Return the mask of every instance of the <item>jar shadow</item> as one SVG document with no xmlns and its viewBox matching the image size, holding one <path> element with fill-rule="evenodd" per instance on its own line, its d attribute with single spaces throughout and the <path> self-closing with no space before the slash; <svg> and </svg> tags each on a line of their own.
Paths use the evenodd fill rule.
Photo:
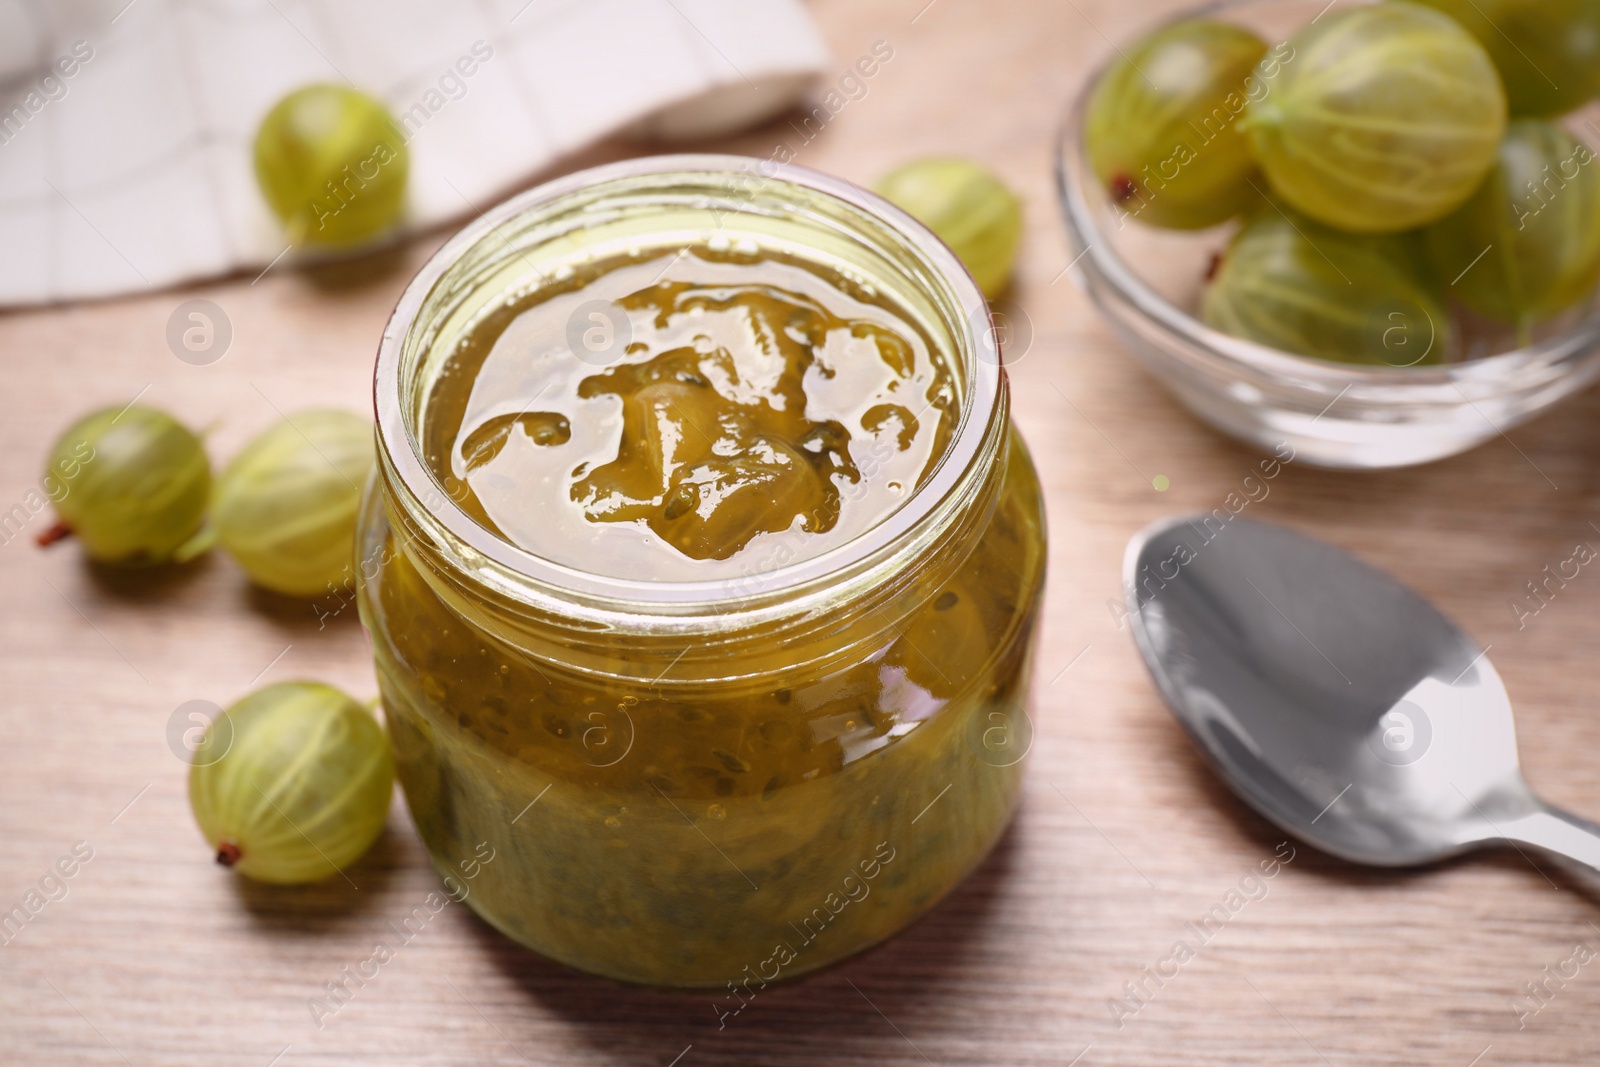
<svg viewBox="0 0 1600 1067">
<path fill-rule="evenodd" d="M 998 901 L 1020 852 L 1019 818 L 1014 818 L 986 859 L 942 901 L 908 928 L 864 952 L 796 979 L 761 987 L 756 980 L 737 1014 L 738 1000 L 726 989 L 673 990 L 629 985 L 579 972 L 516 945 L 475 915 L 469 924 L 485 957 L 543 1012 L 560 1018 L 568 1032 L 610 1058 L 667 1063 L 692 1044 L 695 1063 L 790 1063 L 843 1062 L 878 1057 L 915 1034 L 941 1029 L 957 1000 L 971 1000 L 970 966 L 984 942 L 992 939 Z"/>
</svg>

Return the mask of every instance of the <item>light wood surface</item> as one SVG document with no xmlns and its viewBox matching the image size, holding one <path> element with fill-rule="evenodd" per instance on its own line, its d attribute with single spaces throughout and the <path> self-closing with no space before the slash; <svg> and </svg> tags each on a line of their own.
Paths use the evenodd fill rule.
<svg viewBox="0 0 1600 1067">
<path fill-rule="evenodd" d="M 709 995 L 639 991 L 576 974 L 512 946 L 456 904 L 444 910 L 319 1030 L 306 1004 L 438 886 L 398 797 L 385 838 L 343 881 L 292 891 L 253 887 L 212 864 L 188 814 L 184 769 L 165 740 L 169 714 L 188 699 L 226 703 L 257 683 L 307 676 L 373 694 L 367 642 L 349 611 L 322 629 L 309 608 L 250 591 L 236 567 L 218 553 L 180 573 L 118 574 L 86 568 L 70 543 L 43 552 L 22 536 L 0 547 L 0 912 L 15 907 L 80 840 L 94 855 L 0 952 L 0 1059 L 8 1063 L 257 1066 L 272 1064 L 906 1064 L 971 1065 L 1592 1064 L 1600 1040 L 1600 959 L 1583 965 L 1536 1016 L 1520 1021 L 1510 1002 L 1588 945 L 1600 951 L 1600 909 L 1552 865 L 1509 853 L 1418 872 L 1375 874 L 1304 849 L 1119 1028 L 1108 1005 L 1267 859 L 1283 838 L 1212 780 L 1148 682 L 1129 638 L 1108 611 L 1127 537 L 1157 515 L 1218 506 L 1259 457 L 1196 424 L 1121 352 L 1071 281 L 1050 178 L 1053 127 L 1090 65 L 1173 6 L 1169 3 L 818 0 L 815 10 L 843 70 L 883 39 L 895 54 L 797 159 L 862 182 L 917 153 L 956 152 L 986 160 L 1026 196 L 1029 228 L 1014 298 L 1033 323 L 1032 347 L 1012 353 L 1015 415 L 1033 448 L 1050 498 L 1051 570 L 1037 681 L 1037 736 L 1020 816 L 998 853 L 933 914 L 882 948 L 793 985 L 771 989 L 719 1031 Z M 1600 545 L 1600 397 L 1590 394 L 1468 455 L 1421 469 L 1355 476 L 1290 466 L 1250 513 L 1319 533 L 1405 578 L 1486 643 L 1516 702 L 1526 772 L 1551 800 L 1600 814 L 1595 651 L 1600 642 L 1600 572 L 1588 567 L 1520 630 L 1509 602 L 1581 542 Z M 210 430 L 213 455 L 224 458 L 281 411 L 315 403 L 364 408 L 376 340 L 395 296 L 441 234 L 355 269 L 271 272 L 182 292 L 0 316 L 0 511 L 27 498 L 52 437 L 78 412 L 139 396 Z M 226 309 L 235 338 L 221 362 L 198 368 L 173 358 L 164 335 L 177 303 L 198 295 Z M 782 121 L 718 147 L 764 156 L 796 132 Z M 639 150 L 607 145 L 594 160 Z"/>
</svg>

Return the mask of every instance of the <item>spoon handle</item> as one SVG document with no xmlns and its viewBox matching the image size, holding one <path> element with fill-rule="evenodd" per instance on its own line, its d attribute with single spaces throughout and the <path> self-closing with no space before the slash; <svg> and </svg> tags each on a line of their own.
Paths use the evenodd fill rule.
<svg viewBox="0 0 1600 1067">
<path fill-rule="evenodd" d="M 1574 862 L 1600 875 L 1600 825 L 1542 803 L 1536 810 L 1512 822 L 1498 826 L 1507 841 L 1520 845 L 1528 845 Z"/>
</svg>

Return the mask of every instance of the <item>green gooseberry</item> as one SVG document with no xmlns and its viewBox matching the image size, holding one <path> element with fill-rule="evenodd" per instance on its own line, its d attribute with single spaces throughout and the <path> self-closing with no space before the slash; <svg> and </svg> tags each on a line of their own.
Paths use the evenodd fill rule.
<svg viewBox="0 0 1600 1067">
<path fill-rule="evenodd" d="M 341 871 L 368 850 L 384 828 L 392 792 L 394 762 L 386 731 L 370 711 L 339 690 L 318 682 L 287 682 L 264 687 L 230 706 L 210 724 L 197 751 L 222 754 L 191 764 L 188 796 L 196 822 L 219 862 L 259 882 L 299 884 L 321 880 Z"/>
<path fill-rule="evenodd" d="M 1292 36 L 1264 95 L 1248 105 L 1243 123 L 1258 162 L 1277 196 L 1300 211 L 1324 223 L 1357 233 L 1395 233 L 1428 224 L 1456 209 L 1472 195 L 1490 170 L 1508 117 L 1505 93 L 1490 57 L 1474 37 L 1441 12 L 1402 0 L 1332 11 Z"/>
<path fill-rule="evenodd" d="M 1600 92 L 1600 0 L 1416 0 L 1453 17 L 1485 47 L 1502 76 L 1513 116 L 1553 117 L 1576 109 Z"/>
<path fill-rule="evenodd" d="M 958 158 L 925 158 L 902 165 L 883 176 L 874 188 L 879 194 L 922 222 L 947 244 L 968 269 L 986 297 L 993 299 L 1003 292 L 1010 279 L 1022 232 L 1021 204 L 1013 193 L 987 168 L 970 160 Z"/>
<path fill-rule="evenodd" d="M 333 591 L 352 581 L 355 532 L 362 490 L 375 462 L 372 425 L 366 419 L 339 410 L 308 410 L 286 418 L 251 440 L 219 476 L 213 503 L 213 520 L 219 543 L 259 586 L 290 596 L 310 597 Z"/>
<path fill-rule="evenodd" d="M 384 106 L 372 97 L 344 85 L 314 84 L 288 94 L 267 113 L 253 145 L 256 175 L 267 204 L 287 228 L 293 243 L 341 246 L 365 242 L 391 227 L 403 211 L 409 161 L 404 135 Z"/>
<path fill-rule="evenodd" d="M 1248 142 L 1236 126 L 1251 96 L 1258 95 L 1265 83 L 1255 70 L 1269 48 L 1256 34 L 1224 22 L 1196 17 L 1170 24 L 1142 39 L 1109 68 L 1093 90 L 1085 117 L 1085 145 L 1092 168 L 1113 202 L 1141 222 L 1166 228 L 1197 229 L 1215 225 L 1243 211 L 1255 197 L 1251 176 L 1257 171 Z"/>
<path fill-rule="evenodd" d="M 1525 119 L 1512 122 L 1500 147 L 1498 164 L 1478 192 L 1462 208 L 1426 230 L 1426 247 L 1435 271 L 1452 283 L 1451 292 L 1474 311 L 1515 326 L 1526 335 L 1530 326 L 1572 307 L 1593 293 L 1600 282 L 1600 168 L 1593 151 L 1550 120 Z"/>
<path fill-rule="evenodd" d="M 1203 297 L 1202 316 L 1207 325 L 1234 336 L 1286 352 L 1338 362 L 1400 367 L 1440 363 L 1453 342 L 1453 328 L 1432 279 L 1419 269 L 1414 237 L 1348 234 L 1268 203 L 1258 209 L 1233 239 Z"/>
<path fill-rule="evenodd" d="M 137 404 L 95 411 L 74 423 L 58 438 L 47 461 L 44 478 L 60 522 L 40 539 L 43 545 L 69 534 L 76 536 L 90 558 L 102 563 L 135 566 L 187 560 L 205 550 L 211 540 L 203 525 L 211 484 L 210 468 L 201 440 L 166 412 Z"/>
</svg>

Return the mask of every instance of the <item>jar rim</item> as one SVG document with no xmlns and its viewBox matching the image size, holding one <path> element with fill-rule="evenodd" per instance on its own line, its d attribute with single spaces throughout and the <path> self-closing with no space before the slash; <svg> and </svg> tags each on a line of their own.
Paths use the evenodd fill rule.
<svg viewBox="0 0 1600 1067">
<path fill-rule="evenodd" d="M 378 351 L 374 375 L 374 401 L 381 468 L 404 496 L 408 511 L 438 541 L 455 564 L 513 599 L 541 602 L 576 597 L 608 614 L 714 614 L 759 600 L 792 596 L 827 583 L 830 578 L 892 556 L 948 507 L 1006 418 L 1005 375 L 986 300 L 960 259 L 923 224 L 879 196 L 845 180 L 793 164 L 779 164 L 738 155 L 674 154 L 636 158 L 577 171 L 518 194 L 478 216 L 435 252 L 407 285 L 388 320 Z M 826 551 L 761 573 L 756 592 L 729 591 L 741 581 L 724 577 L 687 581 L 657 581 L 613 576 L 563 565 L 515 544 L 482 526 L 438 485 L 426 461 L 405 400 L 404 353 L 425 301 L 454 265 L 485 241 L 498 237 L 505 223 L 609 184 L 645 178 L 752 178 L 763 185 L 796 187 L 874 217 L 947 288 L 942 302 L 959 311 L 943 324 L 956 342 L 955 365 L 963 380 L 958 425 L 933 470 L 897 509 L 852 539 Z"/>
</svg>

